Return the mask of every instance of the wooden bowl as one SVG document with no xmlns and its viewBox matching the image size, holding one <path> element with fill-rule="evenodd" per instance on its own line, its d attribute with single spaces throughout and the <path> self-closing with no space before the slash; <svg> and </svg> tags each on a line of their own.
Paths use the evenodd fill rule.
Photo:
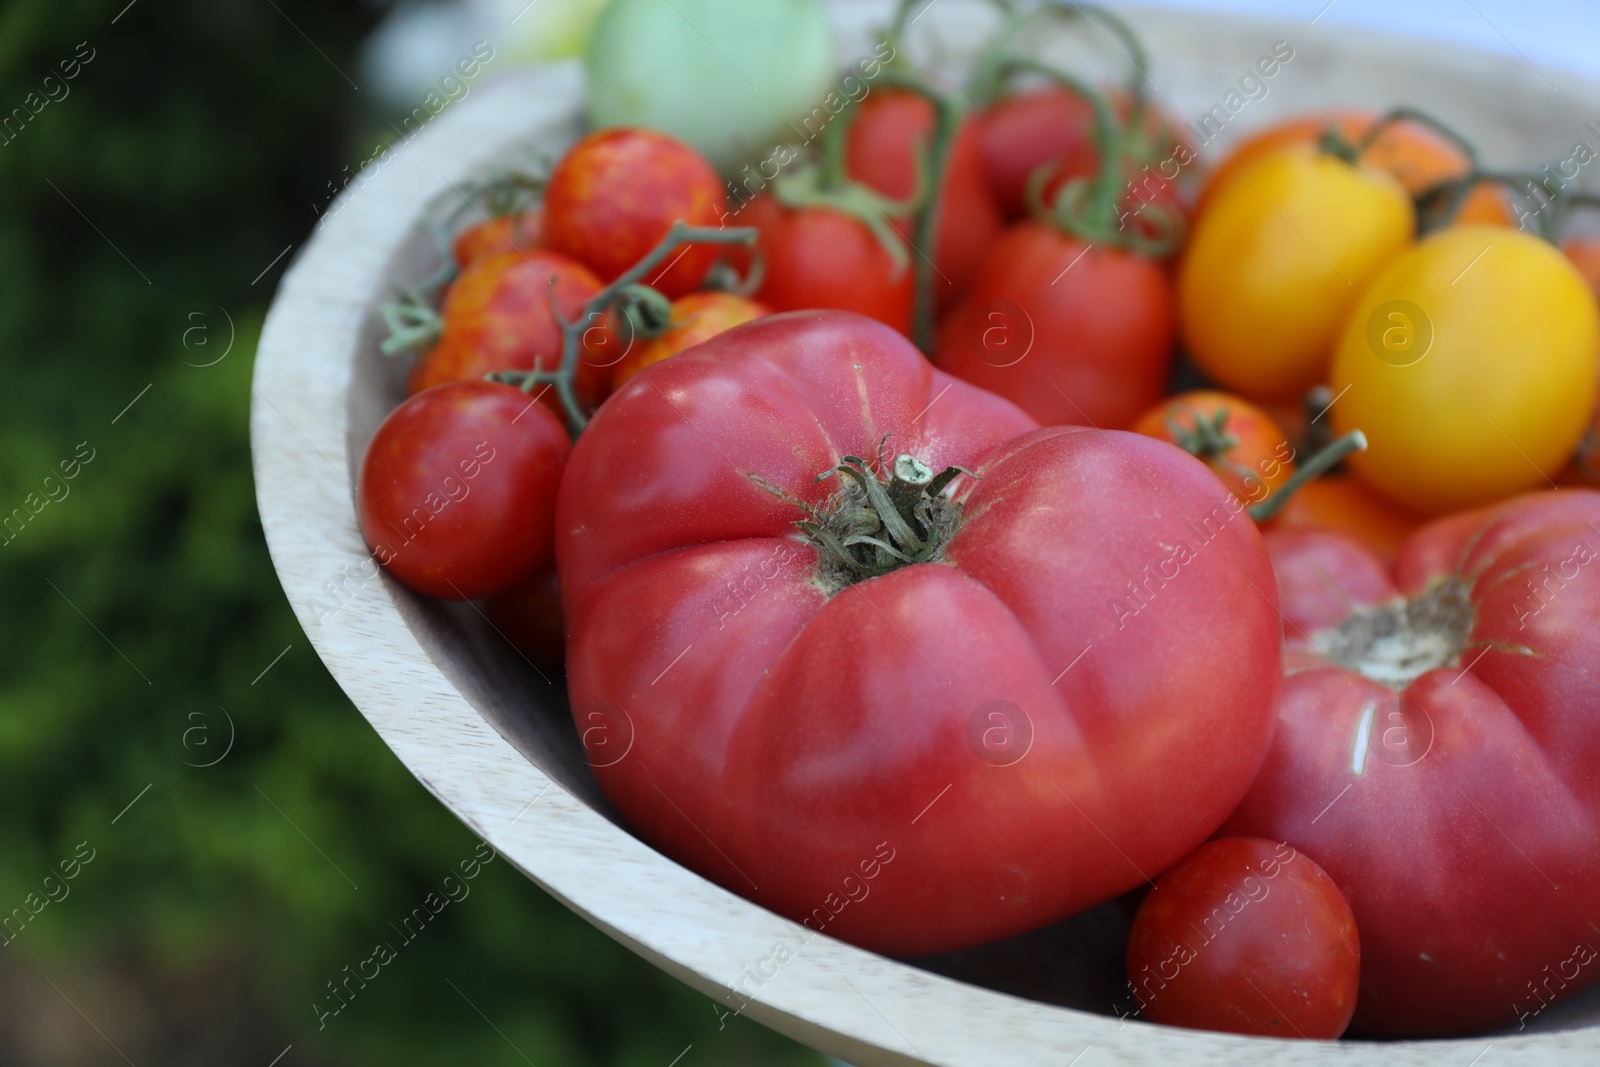
<svg viewBox="0 0 1600 1067">
<path fill-rule="evenodd" d="M 999 945 L 914 963 L 891 960 L 805 930 L 716 886 L 644 845 L 619 824 L 588 771 L 560 682 L 539 675 L 498 637 L 473 606 L 426 602 L 376 572 L 357 529 L 352 489 L 360 456 L 377 423 L 403 397 L 404 366 L 380 356 L 381 323 L 373 308 L 396 284 L 421 280 L 438 261 L 419 219 L 431 198 L 538 148 L 556 152 L 579 132 L 582 78 L 575 63 L 486 82 L 363 173 L 335 203 L 282 282 L 260 339 L 251 416 L 255 474 L 264 530 L 281 582 L 311 642 L 353 701 L 418 779 L 472 829 L 568 907 L 654 963 L 737 1012 L 860 1066 L 907 1063 L 1044 1065 L 1089 1064 L 1372 1064 L 1567 1063 L 1600 1061 L 1600 989 L 1542 1013 L 1524 1032 L 1466 1040 L 1377 1044 L 1286 1042 L 1178 1030 L 1120 1018 L 1123 918 L 1115 905 Z M 1444 45 L 1316 24 L 1145 10 L 1129 13 L 1150 47 L 1157 97 L 1184 120 L 1221 106 L 1230 121 L 1201 155 L 1213 164 L 1230 138 L 1282 116 L 1337 104 L 1380 109 L 1399 101 L 1428 108 L 1479 141 L 1491 165 L 1563 160 L 1577 140 L 1600 142 L 1585 122 L 1600 115 L 1600 85 L 1559 72 L 1560 92 L 1528 63 Z M 977 17 L 961 0 L 947 0 L 914 30 L 943 37 L 935 61 L 954 62 Z M 868 52 L 887 6 L 857 2 L 834 6 L 846 57 Z M 1289 41 L 1295 57 L 1235 114 L 1227 111 L 1227 93 L 1277 41 Z"/>
</svg>

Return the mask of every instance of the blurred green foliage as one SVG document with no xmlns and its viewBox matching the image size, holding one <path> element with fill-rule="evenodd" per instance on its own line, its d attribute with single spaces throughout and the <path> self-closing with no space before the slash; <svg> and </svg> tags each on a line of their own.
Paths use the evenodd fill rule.
<svg viewBox="0 0 1600 1067">
<path fill-rule="evenodd" d="M 386 117 L 362 112 L 353 52 L 380 12 L 351 0 L 106 0 L 12 0 L 0 9 L 0 115 L 27 108 L 0 150 L 0 517 L 22 506 L 30 520 L 0 537 L 0 914 L 42 899 L 43 880 L 85 840 L 96 857 L 0 949 L 0 975 L 14 995 L 0 1007 L 0 1062 L 122 1062 L 109 1043 L 139 1063 L 265 1063 L 292 1042 L 283 1063 L 621 1064 L 664 1067 L 691 1044 L 681 1063 L 818 1063 L 820 1058 L 741 1019 L 720 1030 L 712 1003 L 631 955 L 497 860 L 322 1031 L 312 1006 L 347 964 L 353 967 L 475 847 L 475 839 L 410 777 L 333 683 L 296 624 L 271 569 L 255 510 L 246 430 L 255 335 L 287 256 L 252 283 L 285 246 L 306 240 L 331 180 L 366 156 Z M 72 1030 L 81 1057 L 45 1056 L 19 1003 L 41 1005 Z M 58 468 L 84 441 L 95 457 L 67 482 Z M 230 1025 L 208 1030 L 187 995 Z M 67 82 L 60 62 L 93 54 Z"/>
</svg>

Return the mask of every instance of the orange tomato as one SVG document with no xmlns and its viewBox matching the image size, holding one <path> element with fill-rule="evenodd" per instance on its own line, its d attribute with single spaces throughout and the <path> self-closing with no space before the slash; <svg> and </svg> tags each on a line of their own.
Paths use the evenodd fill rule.
<svg viewBox="0 0 1600 1067">
<path fill-rule="evenodd" d="M 1172 396 L 1142 416 L 1133 426 L 1133 431 L 1173 443 L 1207 463 L 1228 488 L 1248 504 L 1260 503 L 1293 475 L 1295 450 L 1280 427 L 1262 409 L 1234 395 L 1217 391 L 1200 390 Z"/>
<path fill-rule="evenodd" d="M 516 214 L 504 214 L 481 221 L 458 234 L 452 243 L 452 252 L 458 267 L 463 269 L 476 260 L 499 252 L 526 250 L 539 246 L 542 242 L 543 216 L 542 207 L 535 207 Z"/>
<path fill-rule="evenodd" d="M 1329 475 L 1306 482 L 1282 508 L 1272 522 L 1278 527 L 1322 529 L 1347 534 L 1365 543 L 1386 560 L 1392 562 L 1401 544 L 1424 521 L 1400 508 L 1370 489 L 1358 479 L 1348 475 Z"/>
<path fill-rule="evenodd" d="M 646 367 L 666 359 L 736 326 L 770 314 L 767 308 L 754 301 L 727 292 L 694 292 L 673 302 L 669 329 L 653 338 L 632 347 L 613 371 L 613 388 L 617 388 Z"/>
<path fill-rule="evenodd" d="M 1562 251 L 1577 269 L 1591 289 L 1600 297 L 1600 238 L 1587 237 L 1565 239 L 1562 244 Z"/>
<path fill-rule="evenodd" d="M 1394 175 L 1411 195 L 1445 180 L 1466 174 L 1470 164 L 1459 149 L 1431 130 L 1415 122 L 1401 121 L 1388 126 L 1363 154 L 1363 161 Z M 1359 111 L 1340 111 L 1313 114 L 1274 125 L 1242 141 L 1212 175 L 1200 195 L 1198 212 L 1221 186 L 1260 157 L 1289 143 L 1316 143 L 1330 124 L 1336 124 L 1344 137 L 1354 143 L 1378 120 L 1375 114 Z M 1492 183 L 1482 183 L 1472 190 L 1456 221 L 1515 227 L 1517 218 L 1503 189 Z"/>
</svg>

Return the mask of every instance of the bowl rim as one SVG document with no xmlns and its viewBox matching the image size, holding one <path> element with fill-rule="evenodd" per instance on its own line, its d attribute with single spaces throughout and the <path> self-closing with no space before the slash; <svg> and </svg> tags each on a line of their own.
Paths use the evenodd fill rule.
<svg viewBox="0 0 1600 1067">
<path fill-rule="evenodd" d="M 1292 1042 L 1183 1030 L 1061 1007 L 967 984 L 813 933 L 735 895 L 655 852 L 536 767 L 456 688 L 410 630 L 391 579 L 368 583 L 378 591 L 341 604 L 333 626 L 316 609 L 330 581 L 370 561 L 355 519 L 349 395 L 358 354 L 373 342 L 373 306 L 386 293 L 391 270 L 431 197 L 492 165 L 511 143 L 570 134 L 581 112 L 581 74 L 574 60 L 487 81 L 363 170 L 322 218 L 282 279 L 261 331 L 253 374 L 251 413 L 252 463 L 263 530 L 278 577 L 308 639 L 347 695 L 412 774 L 458 818 L 532 880 L 605 933 L 724 1006 L 821 1050 L 861 1065 L 900 1063 L 1058 1065 L 1097 1048 L 1123 1063 L 1327 1063 L 1330 1052 L 1351 1064 L 1433 1063 L 1459 1054 L 1464 1064 L 1487 1045 L 1527 1057 L 1600 1055 L 1600 1027 L 1532 1034 L 1414 1042 Z M 1261 36 L 1280 20 L 1168 9 L 1160 17 L 1235 23 Z M 1434 42 L 1431 60 L 1482 72 L 1484 55 L 1462 47 Z M 1372 31 L 1332 30 L 1370 45 Z"/>
</svg>

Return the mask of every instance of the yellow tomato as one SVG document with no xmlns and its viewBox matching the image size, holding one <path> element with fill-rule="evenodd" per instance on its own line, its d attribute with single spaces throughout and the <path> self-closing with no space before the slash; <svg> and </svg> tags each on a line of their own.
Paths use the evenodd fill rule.
<svg viewBox="0 0 1600 1067">
<path fill-rule="evenodd" d="M 1191 357 L 1209 376 L 1234 391 L 1256 400 L 1294 397 L 1321 381 L 1347 314 L 1368 282 L 1412 242 L 1415 228 L 1414 206 L 1402 185 L 1392 175 L 1368 165 L 1355 165 L 1300 143 L 1266 153 L 1215 189 L 1198 219 L 1179 275 L 1179 310 L 1183 337 Z"/>
<path fill-rule="evenodd" d="M 1523 490 L 1545 487 L 1578 447 L 1595 405 L 1597 368 L 1600 364 L 1600 311 L 1582 276 L 1556 248 L 1528 234 L 1496 227 L 1467 225 L 1430 236 L 1390 265 L 1366 290 L 1346 324 L 1332 370 L 1333 420 L 1341 432 L 1358 427 L 1368 435 L 1369 450 L 1349 457 L 1353 471 L 1390 499 L 1418 513 L 1434 514 L 1491 502 Z"/>
</svg>

